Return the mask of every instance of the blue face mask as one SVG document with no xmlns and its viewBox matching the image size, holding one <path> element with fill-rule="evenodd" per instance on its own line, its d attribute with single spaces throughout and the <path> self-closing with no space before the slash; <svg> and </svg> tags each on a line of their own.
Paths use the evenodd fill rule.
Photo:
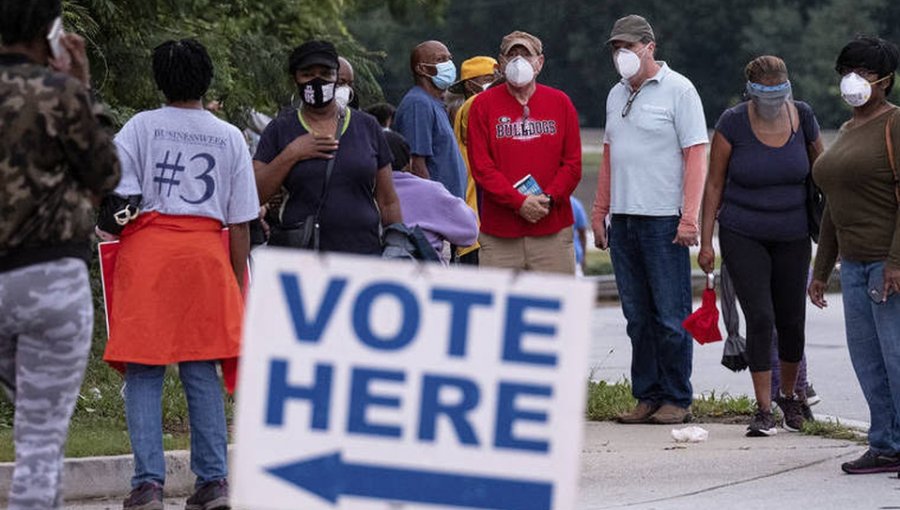
<svg viewBox="0 0 900 510">
<path fill-rule="evenodd" d="M 457 75 L 456 69 L 454 63 L 450 61 L 433 64 L 437 71 L 437 74 L 431 78 L 435 86 L 441 90 L 446 90 L 456 81 Z"/>
</svg>

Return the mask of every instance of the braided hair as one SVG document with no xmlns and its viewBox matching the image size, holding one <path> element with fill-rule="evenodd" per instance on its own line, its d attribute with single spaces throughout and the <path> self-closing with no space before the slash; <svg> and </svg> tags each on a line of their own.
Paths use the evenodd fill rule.
<svg viewBox="0 0 900 510">
<path fill-rule="evenodd" d="M 209 88 L 213 75 L 213 65 L 208 53 L 204 46 L 194 39 L 183 39 L 178 41 L 170 40 L 161 44 L 154 49 L 152 59 L 153 74 L 157 87 L 163 92 L 168 102 L 200 100 Z"/>
<path fill-rule="evenodd" d="M 748 82 L 759 83 L 765 79 L 773 79 L 788 80 L 788 73 L 786 65 L 782 59 L 776 56 L 769 55 L 765 55 L 756 58 L 749 62 L 745 68 L 745 76 Z"/>
<path fill-rule="evenodd" d="M 62 13 L 61 0 L 0 0 L 0 39 L 3 45 L 9 45 L 32 42 L 37 39 L 44 37 L 49 24 Z"/>
</svg>

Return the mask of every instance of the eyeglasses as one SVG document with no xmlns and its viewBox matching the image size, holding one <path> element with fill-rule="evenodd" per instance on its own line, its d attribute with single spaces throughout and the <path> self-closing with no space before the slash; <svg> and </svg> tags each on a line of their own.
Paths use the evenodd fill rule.
<svg viewBox="0 0 900 510">
<path fill-rule="evenodd" d="M 631 93 L 621 113 L 622 118 L 626 117 L 630 111 L 633 103 L 641 88 L 638 88 Z"/>
</svg>

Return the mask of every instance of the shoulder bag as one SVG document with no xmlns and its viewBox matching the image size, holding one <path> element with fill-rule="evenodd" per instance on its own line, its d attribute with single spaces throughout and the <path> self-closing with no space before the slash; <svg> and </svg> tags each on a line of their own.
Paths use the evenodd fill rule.
<svg viewBox="0 0 900 510">
<path fill-rule="evenodd" d="M 898 173 L 897 163 L 895 159 L 891 127 L 894 118 L 897 117 L 899 109 L 895 109 L 894 113 L 887 121 L 885 127 L 885 138 L 889 165 L 892 171 L 894 179 L 894 190 L 898 205 L 900 209 L 900 173 Z"/>
</svg>

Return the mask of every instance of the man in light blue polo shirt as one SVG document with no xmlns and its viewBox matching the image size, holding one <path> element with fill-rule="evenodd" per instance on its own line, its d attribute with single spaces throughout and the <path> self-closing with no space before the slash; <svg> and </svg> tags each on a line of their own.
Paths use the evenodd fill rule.
<svg viewBox="0 0 900 510">
<path fill-rule="evenodd" d="M 439 182 L 454 196 L 465 198 L 467 171 L 442 99 L 444 91 L 456 80 L 456 70 L 447 47 L 438 41 L 427 41 L 416 46 L 411 55 L 410 63 L 415 85 L 402 99 L 394 116 L 393 129 L 406 139 L 411 149 L 411 173 Z"/>
<path fill-rule="evenodd" d="M 621 423 L 681 423 L 690 420 L 692 353 L 692 339 L 680 324 L 692 312 L 689 247 L 698 244 L 698 216 L 706 168 L 707 127 L 699 95 L 689 80 L 654 58 L 656 43 L 652 28 L 643 17 L 630 15 L 616 21 L 608 41 L 613 51 L 613 61 L 623 79 L 612 88 L 608 96 L 603 158 L 592 216 L 595 244 L 602 249 L 609 247 L 628 333 L 632 343 L 632 390 L 638 404 L 634 410 L 619 416 Z M 605 218 L 610 212 L 611 220 L 608 232 Z"/>
</svg>

